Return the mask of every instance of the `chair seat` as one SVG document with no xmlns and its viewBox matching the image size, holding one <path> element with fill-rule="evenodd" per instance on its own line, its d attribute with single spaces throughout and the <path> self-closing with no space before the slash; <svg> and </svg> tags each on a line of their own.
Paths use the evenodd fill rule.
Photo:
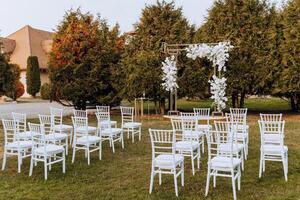
<svg viewBox="0 0 300 200">
<path fill-rule="evenodd" d="M 56 131 L 63 131 L 61 132 L 65 131 L 69 131 L 73 129 L 74 128 L 70 125 L 62 124 L 61 125 L 57 124 L 59 125 L 54 125 L 53 129 Z"/>
<path fill-rule="evenodd" d="M 195 141 L 179 141 L 175 143 L 175 149 L 181 151 L 190 151 L 191 149 L 194 150 L 198 148 L 199 147 L 199 143 Z"/>
<path fill-rule="evenodd" d="M 68 136 L 67 134 L 61 133 L 51 133 L 53 134 L 49 134 L 45 135 L 45 140 L 50 141 L 58 141 L 66 139 Z"/>
<path fill-rule="evenodd" d="M 76 141 L 77 144 L 84 144 L 82 145 L 89 144 L 94 144 L 100 142 L 101 138 L 96 136 L 82 136 L 84 137 L 79 137 Z"/>
<path fill-rule="evenodd" d="M 217 156 L 213 158 L 212 158 L 209 164 L 210 164 L 212 168 L 234 168 L 240 164 L 241 163 L 241 159 L 236 158 L 232 158 L 232 161 L 231 158 L 223 156 Z"/>
<path fill-rule="evenodd" d="M 45 148 L 44 146 L 36 148 L 34 151 L 36 154 L 44 154 L 51 155 L 59 153 L 62 153 L 64 151 L 64 147 L 59 145 L 49 144 L 47 144 Z"/>
<path fill-rule="evenodd" d="M 36 136 L 40 134 L 36 132 L 26 131 L 24 132 L 19 132 L 18 137 L 21 139 L 31 139 L 32 136 Z"/>
<path fill-rule="evenodd" d="M 231 144 L 220 144 L 218 148 L 219 151 L 224 152 L 230 152 L 231 150 Z M 244 145 L 242 144 L 233 144 L 232 149 L 233 153 L 240 153 L 238 152 L 243 151 L 244 147 Z"/>
<path fill-rule="evenodd" d="M 116 126 L 117 122 L 118 121 L 110 121 L 112 120 L 108 121 L 110 120 L 106 120 L 104 121 L 100 121 L 100 125 L 107 125 L 111 124 L 112 126 Z"/>
<path fill-rule="evenodd" d="M 183 131 L 183 137 L 188 138 L 198 138 L 205 135 L 206 134 L 202 131 Z"/>
<path fill-rule="evenodd" d="M 139 128 L 142 124 L 138 122 L 128 122 L 123 124 L 123 128 Z"/>
<path fill-rule="evenodd" d="M 6 147 L 10 149 L 16 149 L 18 148 L 18 144 L 21 146 L 19 147 L 23 149 L 30 148 L 31 148 L 33 144 L 33 142 L 31 141 L 19 141 L 19 144 L 16 140 L 15 142 L 9 143 L 8 143 Z"/>
<path fill-rule="evenodd" d="M 264 141 L 268 143 L 280 143 L 280 142 L 282 139 L 280 135 L 278 134 L 264 134 Z"/>
<path fill-rule="evenodd" d="M 202 131 L 211 130 L 212 128 L 212 126 L 208 124 L 198 124 L 197 127 L 198 130 Z"/>
<path fill-rule="evenodd" d="M 269 154 L 280 154 L 283 152 L 281 151 L 286 152 L 288 151 L 288 147 L 287 146 L 283 146 L 283 149 L 282 146 L 278 145 L 266 144 L 268 145 L 263 145 L 261 148 L 263 149 L 264 153 Z"/>
<path fill-rule="evenodd" d="M 154 161 L 155 161 L 155 166 L 159 166 L 161 168 L 171 168 L 173 167 L 173 163 L 175 163 L 175 167 L 176 166 L 180 164 L 184 161 L 184 156 L 179 154 L 175 154 L 174 156 L 170 154 L 161 154 L 156 157 Z M 176 160 L 173 160 L 174 159 Z"/>
<path fill-rule="evenodd" d="M 112 128 L 108 129 L 105 129 L 101 131 L 101 135 L 105 136 L 114 135 L 120 134 L 122 131 L 122 129 L 120 128 Z"/>
<path fill-rule="evenodd" d="M 97 129 L 97 128 L 92 126 L 88 126 L 87 131 L 88 129 L 88 133 L 95 133 Z M 85 133 L 86 131 L 86 127 L 78 127 L 77 130 L 77 132 L 81 133 Z"/>
<path fill-rule="evenodd" d="M 238 129 L 240 130 L 244 128 L 245 125 L 246 130 L 249 129 L 249 125 L 245 124 L 247 125 L 238 124 Z"/>
</svg>

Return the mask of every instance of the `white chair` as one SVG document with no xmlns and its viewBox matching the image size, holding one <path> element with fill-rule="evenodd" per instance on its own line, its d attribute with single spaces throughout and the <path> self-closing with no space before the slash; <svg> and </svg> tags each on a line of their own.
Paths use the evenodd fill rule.
<svg viewBox="0 0 300 200">
<path fill-rule="evenodd" d="M 236 200 L 236 179 L 238 183 L 238 190 L 240 190 L 241 180 L 241 159 L 236 157 L 234 150 L 234 146 L 237 145 L 234 139 L 236 134 L 231 131 L 225 132 L 221 132 L 217 131 L 211 131 L 207 133 L 208 153 L 208 167 L 206 187 L 205 196 L 209 195 L 208 194 L 210 182 L 210 178 L 213 177 L 213 184 L 216 188 L 216 181 L 217 177 L 228 177 L 232 179 L 233 196 L 234 200 Z M 230 146 L 227 151 L 221 150 L 218 148 L 222 144 Z M 229 124 L 226 122 L 214 122 L 217 123 L 227 123 L 227 127 Z M 228 127 L 227 130 L 231 130 Z"/>
<path fill-rule="evenodd" d="M 22 172 L 21 171 L 21 167 L 23 159 L 23 158 L 30 157 L 31 155 L 32 141 L 28 141 L 20 140 L 18 132 L 18 126 L 16 122 L 14 120 L 2 119 L 2 123 L 4 132 L 4 144 L 3 157 L 2 170 L 4 170 L 6 166 L 7 157 L 16 156 L 18 157 L 18 173 Z"/>
<path fill-rule="evenodd" d="M 258 121 L 260 129 L 261 139 L 261 155 L 260 159 L 259 178 L 261 178 L 263 172 L 265 172 L 265 161 L 273 161 L 282 162 L 283 166 L 285 181 L 289 180 L 288 179 L 287 174 L 288 176 L 288 148 L 284 143 L 284 131 L 285 121 Z M 272 142 L 266 140 L 268 134 L 278 134 L 277 141 L 273 140 Z"/>
<path fill-rule="evenodd" d="M 244 150 L 244 157 L 247 161 L 248 152 L 249 140 L 249 125 L 246 124 L 246 115 L 244 114 L 240 114 L 226 113 L 226 119 L 229 124 L 233 127 L 230 127 L 236 129 L 237 133 L 237 139 L 239 143 L 243 144 Z"/>
<path fill-rule="evenodd" d="M 180 138 L 177 138 L 175 145 L 175 149 L 177 153 L 178 151 L 181 155 L 192 158 L 191 159 L 192 169 L 193 176 L 195 173 L 194 160 L 197 159 L 197 167 L 199 170 L 200 166 L 200 158 L 201 156 L 200 151 L 200 147 L 201 143 L 198 139 L 202 137 L 200 135 L 199 137 L 199 132 L 195 130 L 196 124 L 196 120 L 193 118 L 183 118 L 181 119 L 171 119 L 172 126 L 174 133 Z"/>
<path fill-rule="evenodd" d="M 74 109 L 73 111 L 74 117 L 84 118 L 88 119 L 88 115 L 86 110 L 76 110 Z M 97 127 L 92 126 L 88 126 L 88 130 L 89 134 L 94 133 L 98 132 L 97 131 Z M 77 130 L 77 132 L 83 131 L 81 132 L 85 133 L 86 129 L 85 131 L 85 127 L 78 127 Z"/>
<path fill-rule="evenodd" d="M 278 121 L 282 121 L 282 116 L 281 112 L 280 114 L 264 114 L 260 113 L 260 120 L 263 121 L 273 121 L 277 122 Z"/>
<path fill-rule="evenodd" d="M 134 108 L 132 107 L 122 107 L 121 105 L 120 110 L 121 108 L 122 124 L 122 128 L 126 133 L 127 131 L 127 135 L 128 139 L 131 133 L 132 138 L 132 143 L 134 143 L 134 138 L 137 133 L 138 136 L 140 141 L 141 139 L 141 128 L 142 124 L 139 122 L 135 122 L 134 119 Z"/>
<path fill-rule="evenodd" d="M 159 186 L 162 182 L 162 174 L 173 174 L 174 178 L 175 193 L 178 197 L 177 177 L 181 175 L 181 183 L 184 187 L 184 156 L 175 153 L 175 135 L 174 131 L 170 130 L 159 130 L 149 129 L 150 139 L 151 139 L 152 153 L 152 162 L 151 173 L 149 193 L 151 194 L 153 189 L 153 184 L 155 175 L 158 174 L 159 176 Z"/>
<path fill-rule="evenodd" d="M 37 162 L 44 162 L 44 177 L 46 181 L 48 177 L 48 166 L 50 170 L 51 169 L 51 165 L 56 164 L 54 163 L 62 162 L 62 170 L 64 174 L 65 172 L 66 167 L 65 160 L 65 150 L 63 146 L 54 144 L 48 144 L 46 138 L 45 133 L 45 129 L 43 124 L 38 124 L 28 123 L 30 131 L 37 133 L 39 134 L 37 135 L 33 135 L 32 137 L 32 141 L 34 141 L 32 148 L 32 154 L 31 159 L 29 176 L 32 176 L 34 164 L 35 166 Z M 61 156 L 57 155 L 61 154 Z"/>
<path fill-rule="evenodd" d="M 193 108 L 193 110 L 195 114 L 195 115 L 199 117 L 199 121 L 203 121 L 206 123 L 202 124 L 198 124 L 198 130 L 201 130 L 206 132 L 212 129 L 212 126 L 210 124 L 210 108 Z"/>
<path fill-rule="evenodd" d="M 72 144 L 73 132 L 73 127 L 71 125 L 63 124 L 63 109 L 58 108 L 50 107 L 50 111 L 52 123 L 52 127 L 55 132 L 63 133 L 67 133 L 70 139 L 70 144 Z"/>
<path fill-rule="evenodd" d="M 38 114 L 39 118 L 40 124 L 42 124 L 44 128 L 45 132 L 45 139 L 47 142 L 48 143 L 61 145 L 65 148 L 66 152 L 66 155 L 68 155 L 68 134 L 57 131 L 53 128 L 54 125 L 52 116 L 50 115 L 42 115 Z"/>
<path fill-rule="evenodd" d="M 260 114 L 260 117 L 261 121 L 272 122 L 282 122 L 282 114 Z M 281 137 L 276 131 L 273 133 L 269 131 L 268 132 L 268 133 L 264 135 L 264 142 L 272 144 L 273 143 L 278 144 L 278 140 L 279 141 L 281 140 L 280 136 Z"/>
<path fill-rule="evenodd" d="M 98 129 L 99 137 L 101 138 L 100 145 L 101 150 L 100 159 L 102 159 L 102 142 L 106 140 L 108 140 L 110 145 L 112 148 L 113 153 L 115 153 L 115 148 L 114 143 L 117 142 L 121 142 L 123 150 L 124 148 L 124 141 L 123 130 L 120 128 L 112 128 L 112 126 L 110 123 L 110 118 L 107 118 L 107 114 L 105 113 L 97 112 L 96 114 L 98 125 Z M 102 123 L 104 119 L 106 123 Z"/>
<path fill-rule="evenodd" d="M 27 130 L 27 118 L 25 113 L 18 113 L 12 112 L 12 115 L 13 119 L 18 126 L 18 138 L 21 140 L 31 140 L 32 136 L 32 134 L 37 134 L 35 133 L 31 133 L 31 132 Z"/>
<path fill-rule="evenodd" d="M 87 157 L 88 163 L 89 166 L 90 164 L 90 153 L 98 150 L 99 152 L 99 158 L 101 161 L 101 149 L 100 144 L 101 138 L 95 135 L 97 134 L 95 132 L 94 135 L 90 135 L 90 133 L 88 123 L 88 119 L 85 117 L 72 117 L 72 119 L 74 130 L 73 150 L 72 163 L 74 163 L 75 159 L 75 154 L 77 150 L 84 150 L 85 152 L 85 157 Z"/>
<path fill-rule="evenodd" d="M 96 106 L 97 112 L 95 113 L 101 113 L 101 115 L 103 118 L 103 120 L 101 120 L 101 123 L 106 124 L 104 123 L 108 123 L 115 128 L 117 128 L 117 121 L 114 121 L 110 120 L 110 106 Z M 106 121 L 105 119 L 106 116 Z M 110 121 L 107 120 L 109 119 Z"/>
<path fill-rule="evenodd" d="M 247 116 L 248 108 L 230 108 L 230 113 L 232 114 L 243 115 Z"/>
</svg>

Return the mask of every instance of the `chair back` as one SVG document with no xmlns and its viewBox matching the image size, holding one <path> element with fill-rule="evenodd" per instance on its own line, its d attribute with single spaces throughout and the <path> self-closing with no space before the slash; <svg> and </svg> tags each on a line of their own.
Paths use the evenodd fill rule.
<svg viewBox="0 0 300 200">
<path fill-rule="evenodd" d="M 12 112 L 13 119 L 18 126 L 18 131 L 21 132 L 26 132 L 27 128 L 26 125 L 27 127 L 26 118 L 26 114 L 24 113 L 18 113 Z"/>
<path fill-rule="evenodd" d="M 198 116 L 201 118 L 199 119 L 204 118 L 202 119 L 208 123 L 206 124 L 209 124 L 210 110 L 210 108 L 193 108 L 194 113 Z"/>
<path fill-rule="evenodd" d="M 85 118 L 83 117 L 87 118 L 88 117 L 87 112 L 86 110 L 78 110 L 74 109 L 73 111 L 74 117 L 80 117 Z"/>
<path fill-rule="evenodd" d="M 172 129 L 174 132 L 175 136 L 175 140 L 177 141 L 181 141 L 183 140 L 183 136 L 182 131 L 183 133 L 182 123 L 182 119 L 180 118 L 171 118 Z"/>
<path fill-rule="evenodd" d="M 248 108 L 230 108 L 230 112 L 231 114 L 246 115 L 247 117 L 247 114 Z"/>
<path fill-rule="evenodd" d="M 33 149 L 41 147 L 45 148 L 43 152 L 46 152 L 46 145 L 45 132 L 44 125 L 42 124 L 28 123 L 29 128 L 30 132 L 34 132 L 36 134 L 32 134 L 33 148 Z"/>
<path fill-rule="evenodd" d="M 183 136 L 182 140 L 189 140 L 191 141 L 200 139 L 198 137 L 198 136 L 195 137 L 196 132 L 198 123 L 198 121 L 195 117 L 191 116 L 189 117 L 183 117 L 181 118 L 182 124 L 182 130 Z"/>
<path fill-rule="evenodd" d="M 53 129 L 52 130 L 53 126 L 53 119 L 51 115 L 39 115 L 41 114 L 38 115 L 39 117 L 40 124 L 42 124 L 44 129 L 45 134 L 49 134 L 52 133 Z"/>
<path fill-rule="evenodd" d="M 53 125 L 61 125 L 62 123 L 63 113 L 63 109 L 59 108 L 50 107 L 50 112 L 52 120 Z"/>
<path fill-rule="evenodd" d="M 99 105 L 96 106 L 97 112 L 111 113 L 110 112 L 110 106 L 97 106 Z"/>
<path fill-rule="evenodd" d="M 222 156 L 231 158 L 232 164 L 233 162 L 234 153 L 233 149 L 234 145 L 237 145 L 237 143 L 234 139 L 236 135 L 235 131 L 230 128 L 230 123 L 223 121 L 215 121 L 214 124 L 214 130 L 207 133 L 208 156 L 209 161 L 215 156 Z M 220 145 L 225 145 L 230 148 L 221 149 L 220 151 Z"/>
<path fill-rule="evenodd" d="M 17 123 L 19 123 L 14 121 L 16 120 L 10 119 L 2 119 L 2 123 L 4 132 L 4 143 L 6 144 L 14 142 L 19 140 L 16 133 L 17 133 L 17 126 L 18 128 Z"/>
<path fill-rule="evenodd" d="M 260 113 L 260 120 L 263 121 L 273 121 L 275 122 L 282 121 L 282 116 L 281 112 L 280 114 L 264 114 Z"/>
<path fill-rule="evenodd" d="M 88 118 L 86 117 L 72 117 L 72 121 L 74 129 L 74 139 L 78 136 L 88 136 Z M 80 131 L 77 130 L 81 129 L 80 130 Z"/>
<path fill-rule="evenodd" d="M 109 113 L 105 112 L 96 112 L 97 122 L 97 126 L 99 130 L 109 129 L 111 128 L 111 124 L 110 117 Z"/>
<path fill-rule="evenodd" d="M 196 118 L 197 116 L 197 114 L 193 112 L 180 112 L 180 117 L 185 118 Z"/>
<path fill-rule="evenodd" d="M 175 164 L 175 135 L 173 130 L 165 130 L 149 129 L 150 139 L 151 139 L 152 153 L 152 159 L 154 160 L 155 157 L 162 154 L 168 154 L 173 155 L 173 160 Z"/>
<path fill-rule="evenodd" d="M 122 124 L 129 122 L 133 122 L 134 121 L 133 117 L 134 119 L 134 107 L 122 107 L 121 105 L 120 110 L 121 108 Z"/>
<path fill-rule="evenodd" d="M 282 146 L 283 148 L 284 142 L 284 135 L 285 121 L 263 121 L 259 120 L 258 122 L 259 124 L 261 139 L 261 145 L 270 144 L 277 144 Z M 272 134 L 272 136 L 276 136 L 278 137 L 273 137 L 272 141 L 266 140 L 268 134 Z"/>
</svg>

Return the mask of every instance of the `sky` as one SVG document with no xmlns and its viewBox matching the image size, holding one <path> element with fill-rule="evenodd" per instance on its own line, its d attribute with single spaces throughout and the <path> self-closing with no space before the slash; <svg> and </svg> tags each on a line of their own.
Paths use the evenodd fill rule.
<svg viewBox="0 0 300 200">
<path fill-rule="evenodd" d="M 122 32 L 133 31 L 133 24 L 137 22 L 141 14 L 141 10 L 147 5 L 156 3 L 156 0 L 0 0 L 1 4 L 0 9 L 0 36 L 4 37 L 12 33 L 26 25 L 30 25 L 35 28 L 49 31 L 53 31 L 62 19 L 66 11 L 72 8 L 75 9 L 81 6 L 81 10 L 85 12 L 90 12 L 94 14 L 100 14 L 102 18 L 106 19 L 109 24 L 113 25 L 118 22 Z M 183 8 L 183 12 L 191 24 L 195 24 L 197 28 L 202 25 L 207 15 L 207 11 L 213 4 L 214 0 L 174 0 L 177 7 L 181 6 Z M 165 1 L 169 2 L 172 0 L 167 0 Z M 279 0 L 271 0 L 274 1 L 281 1 Z"/>
</svg>

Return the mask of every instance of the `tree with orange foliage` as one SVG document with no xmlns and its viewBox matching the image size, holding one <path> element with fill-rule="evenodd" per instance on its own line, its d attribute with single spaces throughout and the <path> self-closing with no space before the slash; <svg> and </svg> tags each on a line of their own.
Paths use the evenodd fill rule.
<svg viewBox="0 0 300 200">
<path fill-rule="evenodd" d="M 106 22 L 99 17 L 95 17 L 89 13 L 83 13 L 78 9 L 67 12 L 62 21 L 58 26 L 56 34 L 53 40 L 52 52 L 50 54 L 49 64 L 51 85 L 51 98 L 65 105 L 75 106 L 78 109 L 85 109 L 88 104 L 97 104 L 116 105 L 122 100 L 118 97 L 116 74 L 118 70 L 122 49 L 118 43 L 119 39 L 119 29 L 118 25 L 111 29 L 108 26 Z"/>
</svg>

